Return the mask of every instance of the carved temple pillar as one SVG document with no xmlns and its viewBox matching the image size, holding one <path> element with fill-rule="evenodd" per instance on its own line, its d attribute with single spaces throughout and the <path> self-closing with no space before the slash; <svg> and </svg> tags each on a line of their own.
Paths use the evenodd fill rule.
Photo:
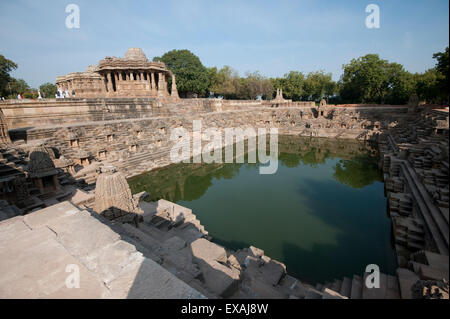
<svg viewBox="0 0 450 319">
<path fill-rule="evenodd" d="M 113 91 L 112 79 L 111 72 L 108 72 L 107 75 L 107 87 L 108 93 L 112 93 Z"/>
<path fill-rule="evenodd" d="M 53 182 L 55 190 L 58 191 L 60 190 L 60 187 L 58 179 L 58 175 L 56 174 L 54 174 L 52 180 L 53 178 Z"/>
<path fill-rule="evenodd" d="M 152 88 L 151 86 L 152 91 L 152 95 L 157 95 L 157 87 L 156 85 L 154 72 L 151 72 L 151 78 Z"/>
<path fill-rule="evenodd" d="M 146 72 L 147 76 L 147 86 L 149 91 L 153 90 L 152 89 L 152 85 L 150 72 Z"/>
<path fill-rule="evenodd" d="M 172 74 L 172 80 L 171 93 L 171 97 L 176 100 L 180 98 L 179 97 L 176 84 L 175 76 L 176 75 Z"/>
<path fill-rule="evenodd" d="M 120 72 L 115 72 L 115 76 L 116 88 L 116 94 L 120 93 L 119 92 L 120 75 Z"/>
<path fill-rule="evenodd" d="M 70 80 L 68 80 L 68 88 L 69 96 L 72 97 L 72 81 Z"/>
<path fill-rule="evenodd" d="M 162 72 L 158 74 L 158 87 L 157 96 L 160 97 L 164 97 L 164 75 Z"/>
</svg>

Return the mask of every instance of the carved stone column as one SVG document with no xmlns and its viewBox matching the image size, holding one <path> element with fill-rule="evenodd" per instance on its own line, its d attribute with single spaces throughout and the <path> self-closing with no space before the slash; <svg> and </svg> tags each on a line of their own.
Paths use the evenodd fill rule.
<svg viewBox="0 0 450 319">
<path fill-rule="evenodd" d="M 163 97 L 165 96 L 167 92 L 165 82 L 165 76 L 162 72 L 158 74 L 159 81 L 158 82 L 158 97 Z"/>
<path fill-rule="evenodd" d="M 147 86 L 149 91 L 153 90 L 152 89 L 152 85 L 150 72 L 146 72 L 147 76 Z"/>
<path fill-rule="evenodd" d="M 179 97 L 176 84 L 175 76 L 176 75 L 172 74 L 172 80 L 171 93 L 171 97 L 176 100 L 180 98 Z"/>
<path fill-rule="evenodd" d="M 120 76 L 121 75 L 120 72 L 115 72 L 116 86 L 116 94 L 119 94 L 119 90 Z"/>
<path fill-rule="evenodd" d="M 157 94 L 157 85 L 156 85 L 154 72 L 151 72 L 151 76 L 152 90 L 152 95 L 156 96 Z"/>
<path fill-rule="evenodd" d="M 112 93 L 113 91 L 112 79 L 111 72 L 108 72 L 107 75 L 107 85 L 108 93 Z"/>
</svg>

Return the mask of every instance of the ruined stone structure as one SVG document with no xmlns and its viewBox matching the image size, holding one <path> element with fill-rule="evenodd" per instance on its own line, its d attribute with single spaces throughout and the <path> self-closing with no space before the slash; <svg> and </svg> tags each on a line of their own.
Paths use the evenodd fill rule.
<svg viewBox="0 0 450 319">
<path fill-rule="evenodd" d="M 53 162 L 54 158 L 53 152 L 47 148 L 43 146 L 39 146 L 34 148 L 30 151 L 29 162 L 28 161 L 27 171 L 33 183 L 39 190 L 41 194 L 57 191 L 59 188 L 58 173 Z"/>
<path fill-rule="evenodd" d="M 57 256 L 61 262 L 78 263 L 89 281 L 79 293 L 94 298 L 120 297 L 241 298 L 413 298 L 421 288 L 423 296 L 435 298 L 449 294 L 443 279 L 448 279 L 449 224 L 448 219 L 448 110 L 421 107 L 369 105 L 328 105 L 323 100 L 317 108 L 314 102 L 293 102 L 279 98 L 274 101 L 222 101 L 210 99 L 176 99 L 176 83 L 172 80 L 174 99 L 165 99 L 157 88 L 168 88 L 150 75 L 129 85 L 126 78 L 114 73 L 127 61 L 135 61 L 127 65 L 150 65 L 138 50 L 130 50 L 125 59 L 104 59 L 93 73 L 100 77 L 98 84 L 104 95 L 116 98 L 72 99 L 2 104 L 3 122 L 8 128 L 12 143 L 1 147 L 0 176 L 0 238 L 5 244 L 0 249 L 0 297 L 70 297 L 72 293 L 57 285 L 45 274 L 53 272 L 62 276 L 55 264 L 45 263 L 47 256 Z M 396 276 L 382 275 L 380 290 L 365 289 L 363 270 L 354 276 L 312 286 L 301 282 L 289 275 L 289 268 L 265 255 L 261 249 L 251 247 L 237 251 L 231 251 L 211 242 L 211 237 L 191 210 L 167 201 L 145 202 L 146 194 L 131 194 L 125 178 L 170 164 L 170 150 L 176 141 L 169 139 L 173 128 L 183 127 L 192 133 L 194 120 L 201 120 L 204 127 L 215 127 L 221 130 L 229 127 L 278 128 L 279 134 L 377 142 L 381 154 L 380 165 L 383 171 L 399 264 Z M 18 268 L 16 255 L 43 269 L 33 277 L 26 266 Z M 148 92 L 149 98 L 119 98 L 122 91 L 127 92 Z M 439 294 L 433 294 L 422 287 L 439 287 Z M 32 250 L 37 242 L 42 243 L 40 250 Z M 166 79 L 172 75 L 167 71 L 161 71 Z M 44 294 L 42 286 L 51 287 Z M 152 92 L 154 83 L 158 91 Z"/>
<path fill-rule="evenodd" d="M 101 173 L 97 179 L 95 193 L 95 200 L 93 210 L 98 213 L 111 220 L 116 220 L 120 218 L 121 221 L 133 220 L 134 216 L 140 213 L 136 203 L 132 196 L 130 189 L 126 180 L 121 173 L 117 172 L 113 166 L 103 166 L 101 169 Z"/>
<path fill-rule="evenodd" d="M 119 97 L 152 97 L 165 98 L 169 97 L 167 81 L 170 77 L 172 80 L 172 95 L 174 99 L 178 99 L 175 77 L 171 71 L 166 68 L 164 63 L 160 62 L 153 62 L 149 61 L 142 50 L 138 48 L 130 48 L 126 53 L 124 58 L 111 57 L 107 57 L 99 62 L 98 66 L 91 66 L 84 72 L 69 73 L 68 75 L 56 78 L 56 85 L 64 91 L 68 91 L 70 96 L 74 98 L 89 98 L 106 97 L 110 98 Z"/>
<path fill-rule="evenodd" d="M 4 118 L 4 117 L 3 113 L 0 108 L 0 144 L 8 144 L 11 142 L 9 136 L 8 131 L 8 127 Z"/>
</svg>

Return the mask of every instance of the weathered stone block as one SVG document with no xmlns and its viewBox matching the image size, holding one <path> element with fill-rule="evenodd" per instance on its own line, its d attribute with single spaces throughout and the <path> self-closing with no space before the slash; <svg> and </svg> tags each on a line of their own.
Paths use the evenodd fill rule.
<svg viewBox="0 0 450 319">
<path fill-rule="evenodd" d="M 226 263 L 227 259 L 227 255 L 225 249 L 222 247 L 203 238 L 201 238 L 191 243 L 191 247 L 192 253 L 195 258 L 207 261 L 216 261 Z"/>
<path fill-rule="evenodd" d="M 273 285 L 277 285 L 281 279 L 286 273 L 286 267 L 281 263 L 277 261 L 273 260 L 271 260 L 271 261 L 260 268 L 262 274 L 266 281 Z"/>
<path fill-rule="evenodd" d="M 250 252 L 254 255 L 252 256 L 258 257 L 262 257 L 264 255 L 264 251 L 260 249 L 253 246 L 250 246 L 249 248 Z"/>
<path fill-rule="evenodd" d="M 57 234 L 57 241 L 61 243 L 73 256 L 80 257 L 85 256 L 94 251 L 114 243 L 120 239 L 120 235 L 111 230 L 109 227 L 90 215 L 87 211 L 83 211 L 76 214 L 60 219 L 53 220 L 48 222 L 48 227 Z"/>
<path fill-rule="evenodd" d="M 40 210 L 38 214 L 34 213 L 35 214 L 24 215 L 24 221 L 29 227 L 33 229 L 39 227 L 47 225 L 51 221 L 53 224 L 59 218 L 72 216 L 81 211 L 75 206 L 69 202 L 66 201 L 59 204 L 48 207 Z"/>
<path fill-rule="evenodd" d="M 183 282 L 172 274 L 150 259 L 144 258 L 143 260 L 131 266 L 117 278 L 108 284 L 109 287 L 112 293 L 106 297 L 112 298 L 143 299 L 204 299 L 203 295 Z"/>
</svg>

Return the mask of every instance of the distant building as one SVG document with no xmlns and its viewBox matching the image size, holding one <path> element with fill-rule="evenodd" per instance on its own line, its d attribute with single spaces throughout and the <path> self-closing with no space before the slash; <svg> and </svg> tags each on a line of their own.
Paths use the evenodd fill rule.
<svg viewBox="0 0 450 319">
<path fill-rule="evenodd" d="M 175 77 L 171 71 L 167 69 L 163 62 L 152 62 L 148 60 L 141 48 L 130 48 L 126 53 L 124 58 L 111 57 L 107 57 L 99 62 L 98 66 L 89 66 L 85 72 L 80 72 L 70 73 L 64 76 L 57 77 L 56 84 L 62 91 L 68 91 L 71 97 L 84 98 L 111 97 L 152 97 L 165 98 L 169 97 L 167 81 L 170 76 L 172 79 L 172 98 L 178 98 L 178 94 L 176 86 Z"/>
</svg>

